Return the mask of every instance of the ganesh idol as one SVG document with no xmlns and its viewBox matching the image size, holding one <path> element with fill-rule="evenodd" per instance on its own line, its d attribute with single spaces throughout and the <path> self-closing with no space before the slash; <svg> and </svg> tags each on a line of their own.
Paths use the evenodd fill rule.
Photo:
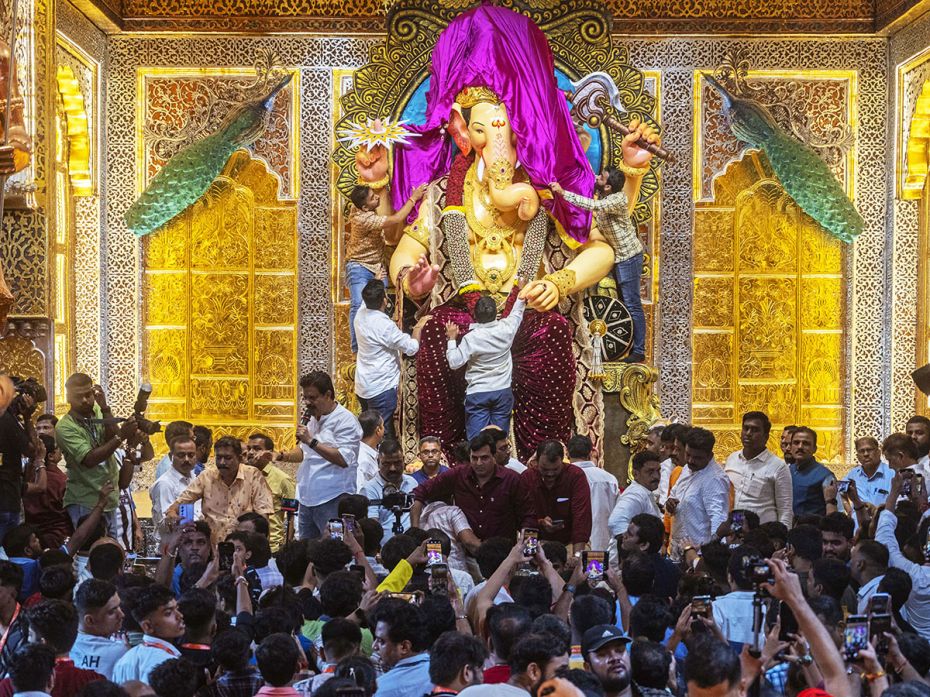
<svg viewBox="0 0 930 697">
<path fill-rule="evenodd" d="M 567 441 L 572 429 L 576 370 L 572 326 L 558 308 L 564 299 L 596 284 L 613 269 L 614 250 L 592 222 L 591 213 L 571 205 L 548 189 L 550 181 L 590 199 L 596 182 L 570 114 L 565 94 L 557 87 L 551 50 L 543 33 L 528 18 L 504 8 L 482 5 L 457 17 L 442 33 L 433 52 L 425 124 L 410 128 L 419 136 L 395 147 L 392 195 L 393 205 L 399 209 L 415 187 L 428 181 L 428 190 L 405 228 L 390 261 L 390 277 L 399 293 L 432 317 L 422 330 L 416 368 L 419 434 L 439 436 L 446 449 L 465 438 L 465 370 L 451 371 L 446 358 L 446 322 L 456 323 L 462 335 L 468 331 L 476 301 L 487 293 L 497 300 L 500 316 L 507 316 L 518 295 L 527 301 L 527 309 L 512 348 L 513 425 L 519 458 L 525 462 L 540 441 L 551 438 Z M 645 172 L 652 155 L 635 144 L 638 137 L 657 143 L 657 135 L 647 126 L 631 123 L 633 132 L 624 139 L 622 155 L 629 185 L 638 190 L 637 176 Z M 568 262 L 555 269 L 551 259 L 553 245 L 570 249 Z"/>
</svg>

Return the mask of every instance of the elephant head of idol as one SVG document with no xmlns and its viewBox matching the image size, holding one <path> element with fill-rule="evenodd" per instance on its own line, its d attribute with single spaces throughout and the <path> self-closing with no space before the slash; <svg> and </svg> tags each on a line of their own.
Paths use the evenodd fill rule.
<svg viewBox="0 0 930 697">
<path fill-rule="evenodd" d="M 489 181 L 488 192 L 492 203 L 500 211 L 517 211 L 519 218 L 525 221 L 531 220 L 539 210 L 540 200 L 535 189 L 527 182 L 514 182 L 515 170 L 518 165 L 516 150 L 516 139 L 506 106 L 495 93 L 486 87 L 466 87 L 457 96 L 450 115 L 448 130 L 459 149 L 467 155 L 474 151 L 476 155 L 479 181 Z"/>
</svg>

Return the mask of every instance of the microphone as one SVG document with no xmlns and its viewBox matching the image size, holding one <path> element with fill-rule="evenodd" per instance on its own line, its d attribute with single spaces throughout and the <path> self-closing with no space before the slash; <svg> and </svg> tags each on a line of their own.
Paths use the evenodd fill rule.
<svg viewBox="0 0 930 697">
<path fill-rule="evenodd" d="M 312 415 L 311 414 L 310 405 L 305 405 L 304 411 L 301 417 L 298 422 L 299 425 L 306 426 L 308 425 Z M 296 443 L 299 446 L 302 442 L 299 437 L 295 437 Z"/>
</svg>

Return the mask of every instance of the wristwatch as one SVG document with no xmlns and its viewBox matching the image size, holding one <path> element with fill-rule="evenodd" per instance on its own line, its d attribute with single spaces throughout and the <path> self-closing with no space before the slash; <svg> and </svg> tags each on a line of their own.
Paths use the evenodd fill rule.
<svg viewBox="0 0 930 697">
<path fill-rule="evenodd" d="M 311 449 L 315 449 L 319 443 L 318 439 L 314 438 L 312 438 L 308 445 Z"/>
</svg>

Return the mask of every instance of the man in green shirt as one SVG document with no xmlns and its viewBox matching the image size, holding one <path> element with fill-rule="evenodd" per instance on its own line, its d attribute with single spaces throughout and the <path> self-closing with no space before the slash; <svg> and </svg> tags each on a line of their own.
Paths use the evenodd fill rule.
<svg viewBox="0 0 930 697">
<path fill-rule="evenodd" d="M 90 376 L 77 372 L 66 380 L 66 397 L 71 409 L 56 425 L 56 440 L 66 462 L 68 480 L 63 502 L 76 530 L 80 518 L 89 514 L 97 502 L 100 491 L 107 482 L 112 483 L 113 488 L 104 506 L 104 514 L 111 529 L 115 527 L 114 512 L 117 508 L 119 495 L 120 461 L 115 454 L 125 441 L 137 433 L 137 424 L 132 416 L 121 424 L 101 423 L 100 419 L 109 419 L 113 416 L 101 387 L 94 384 Z"/>
</svg>

